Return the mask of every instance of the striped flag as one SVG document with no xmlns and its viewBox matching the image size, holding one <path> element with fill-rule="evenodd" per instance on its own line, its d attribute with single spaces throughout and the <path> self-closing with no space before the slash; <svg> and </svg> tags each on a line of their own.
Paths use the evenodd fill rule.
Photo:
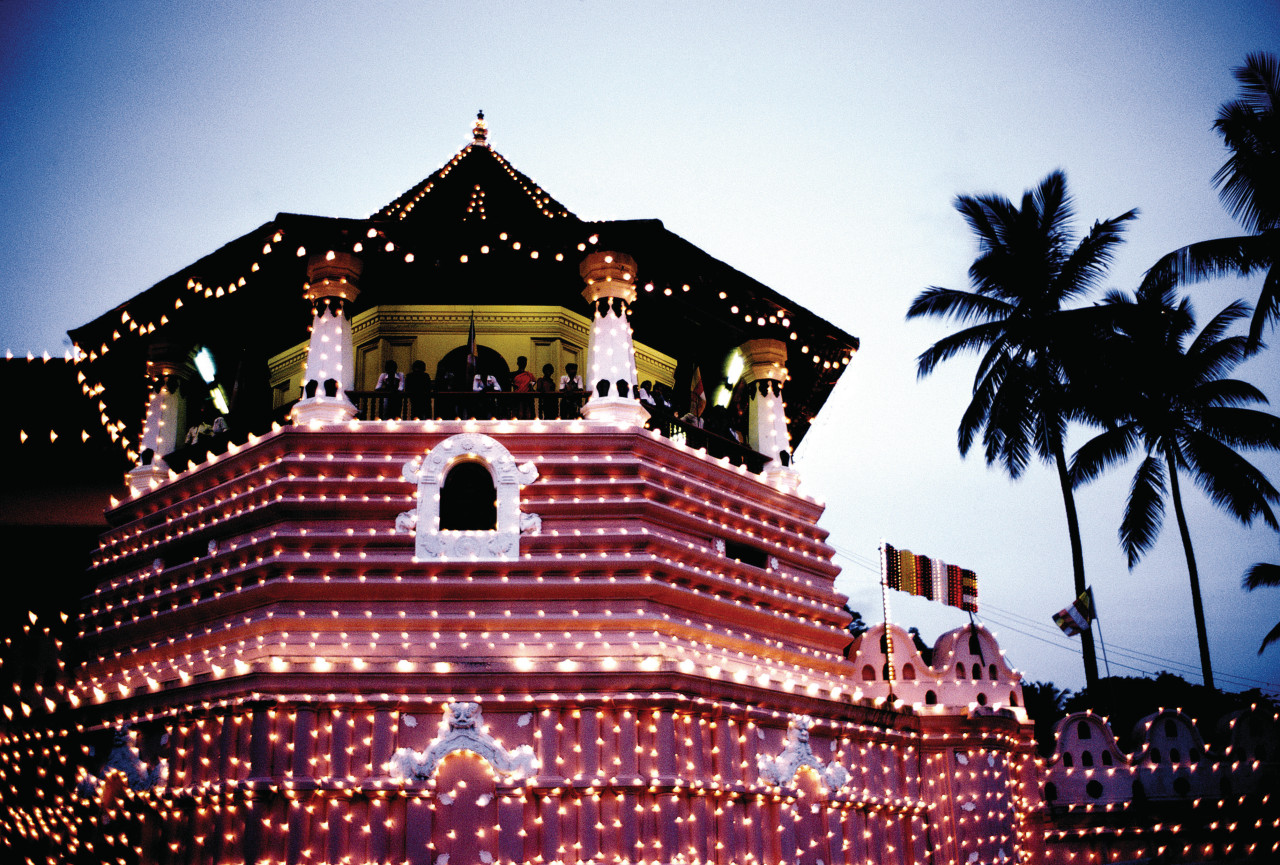
<svg viewBox="0 0 1280 865">
<path fill-rule="evenodd" d="M 938 601 L 971 612 L 977 612 L 977 575 L 972 571 L 948 564 L 938 559 L 915 554 L 908 550 L 900 550 L 882 541 L 881 550 L 882 578 L 889 588 Z"/>
<path fill-rule="evenodd" d="M 1090 628 L 1090 622 L 1096 615 L 1091 588 L 1087 588 L 1072 604 L 1057 613 L 1052 617 L 1056 625 L 1068 636 L 1075 636 Z"/>
<path fill-rule="evenodd" d="M 703 383 L 699 368 L 695 366 L 691 383 L 690 392 L 690 407 L 689 411 L 696 417 L 701 417 L 707 401 Z"/>
</svg>

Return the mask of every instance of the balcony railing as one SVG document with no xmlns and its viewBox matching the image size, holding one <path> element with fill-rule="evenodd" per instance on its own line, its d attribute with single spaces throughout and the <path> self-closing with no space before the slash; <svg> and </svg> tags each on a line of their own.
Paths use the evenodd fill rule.
<svg viewBox="0 0 1280 865">
<path fill-rule="evenodd" d="M 717 458 L 726 458 L 734 465 L 745 465 L 749 472 L 759 474 L 770 459 L 736 439 L 681 420 L 673 415 L 665 414 L 659 408 L 652 412 L 647 428 L 658 430 L 664 436 L 674 441 L 678 441 L 692 448 L 705 448 L 708 455 Z"/>
<path fill-rule="evenodd" d="M 482 391 L 436 391 L 423 398 L 415 399 L 403 393 L 376 391 L 347 391 L 348 396 L 357 408 L 357 420 L 423 419 L 549 419 L 576 418 L 587 395 L 582 391 L 568 391 L 549 394 Z"/>
<path fill-rule="evenodd" d="M 348 396 L 358 408 L 357 418 L 362 420 L 397 419 L 553 419 L 577 417 L 587 395 L 585 391 L 559 392 L 552 394 L 501 392 L 434 392 L 417 406 L 414 399 L 404 394 L 375 391 L 347 391 Z M 675 441 L 679 441 L 692 448 L 705 448 L 709 456 L 728 459 L 733 465 L 745 465 L 750 472 L 759 473 L 769 459 L 733 437 L 729 430 L 712 430 L 683 421 L 665 408 L 647 404 L 651 416 L 646 426 Z"/>
<path fill-rule="evenodd" d="M 558 392 L 550 395 L 506 392 L 434 392 L 418 402 L 405 394 L 374 391 L 348 391 L 347 395 L 358 409 L 356 418 L 361 420 L 466 419 L 505 419 L 520 420 L 577 418 L 587 392 Z M 682 420 L 668 409 L 648 403 L 650 415 L 645 427 L 657 431 L 667 438 L 695 449 L 705 449 L 709 456 L 727 459 L 731 464 L 744 466 L 752 473 L 760 473 L 769 460 L 733 436 L 729 430 L 708 429 Z M 204 461 L 208 453 L 222 454 L 231 442 L 245 440 L 234 431 L 203 437 L 196 444 L 182 446 L 164 457 L 169 466 L 179 471 Z M 277 408 L 275 415 L 277 421 L 287 423 L 293 403 Z"/>
</svg>

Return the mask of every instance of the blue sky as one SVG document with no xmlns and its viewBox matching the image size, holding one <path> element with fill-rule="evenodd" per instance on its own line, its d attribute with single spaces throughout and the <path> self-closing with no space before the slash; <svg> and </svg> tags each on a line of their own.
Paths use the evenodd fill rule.
<svg viewBox="0 0 1280 865">
<path fill-rule="evenodd" d="M 1070 600 L 1070 559 L 1060 496 L 1049 468 L 1016 483 L 955 451 L 955 430 L 975 367 L 965 359 L 918 383 L 913 358 L 947 330 L 940 324 L 903 321 L 908 301 L 928 284 L 962 287 L 975 248 L 951 202 L 957 193 L 999 192 L 1015 198 L 1057 167 L 1066 170 L 1083 232 L 1092 221 L 1140 207 L 1108 285 L 1131 290 L 1158 255 L 1192 240 L 1238 233 L 1209 183 L 1224 153 L 1210 126 L 1219 104 L 1236 93 L 1230 71 L 1248 52 L 1280 46 L 1280 9 L 1274 2 L 922 3 L 151 3 L 0 2 L 0 221 L 9 248 L 0 275 L 0 349 L 62 352 L 67 331 L 283 211 L 365 217 L 442 164 L 466 142 L 476 108 L 487 111 L 493 146 L 583 219 L 660 217 L 670 229 L 862 338 L 862 348 L 797 457 L 809 491 L 829 504 L 824 520 L 845 569 L 842 585 L 869 619 L 879 614 L 873 564 L 879 538 L 977 570 L 984 614 L 1014 664 L 1032 678 L 1079 687 L 1078 642 L 1054 636 L 1049 616 Z M 1115 535 L 1131 468 L 1090 487 L 1080 497 L 1086 556 L 1115 673 L 1171 669 L 1199 679 L 1189 589 L 1172 514 L 1156 549 L 1130 573 Z M 1260 637 L 1280 618 L 1280 591 L 1243 593 L 1238 582 L 1248 564 L 1280 556 L 1275 532 L 1237 527 L 1192 492 L 1191 511 L 1219 685 L 1280 687 L 1280 647 L 1258 658 Z M 927 639 L 966 620 L 954 610 L 895 594 L 894 619 L 921 627 Z M 1202 318 L 1258 289 L 1254 283 L 1230 280 L 1193 289 Z M 1242 372 L 1276 399 L 1280 365 L 1274 350 Z M 1258 460 L 1279 483 L 1280 460 Z"/>
</svg>

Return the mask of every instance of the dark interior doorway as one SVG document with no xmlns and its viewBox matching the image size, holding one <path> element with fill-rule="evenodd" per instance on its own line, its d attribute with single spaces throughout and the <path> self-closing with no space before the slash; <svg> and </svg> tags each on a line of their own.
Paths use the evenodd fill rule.
<svg viewBox="0 0 1280 865">
<path fill-rule="evenodd" d="M 485 465 L 473 461 L 464 461 L 455 465 L 448 471 L 441 489 L 440 500 L 440 529 L 460 531 L 491 531 L 496 529 L 496 490 L 492 476 Z"/>
</svg>

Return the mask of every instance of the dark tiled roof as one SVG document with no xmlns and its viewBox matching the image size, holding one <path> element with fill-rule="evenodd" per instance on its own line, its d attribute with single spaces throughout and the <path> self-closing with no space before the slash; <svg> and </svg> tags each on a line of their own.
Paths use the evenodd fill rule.
<svg viewBox="0 0 1280 865">
<path fill-rule="evenodd" d="M 135 423 L 143 404 L 142 369 L 155 342 L 209 346 L 229 376 L 305 339 L 311 312 L 302 297 L 307 255 L 328 250 L 357 253 L 364 262 L 360 297 L 350 312 L 385 304 L 552 304 L 585 312 L 577 264 L 590 249 L 616 249 L 636 259 L 640 294 L 631 318 L 637 339 L 678 359 L 677 390 L 697 366 L 710 386 L 726 352 L 748 339 L 767 336 L 784 340 L 789 350 L 788 402 L 793 446 L 799 443 L 858 345 L 858 339 L 666 229 L 658 219 L 583 222 L 484 143 L 465 146 L 447 164 L 368 219 L 341 219 L 283 213 L 70 334 L 91 360 L 81 365 L 92 384 L 101 383 L 108 416 Z"/>
<path fill-rule="evenodd" d="M 576 217 L 497 152 L 485 145 L 472 143 L 466 146 L 445 165 L 376 213 L 373 218 L 402 221 L 408 223 L 432 224 L 438 221 L 487 221 L 520 223 L 531 217 L 551 220 L 566 219 L 576 221 Z"/>
</svg>

